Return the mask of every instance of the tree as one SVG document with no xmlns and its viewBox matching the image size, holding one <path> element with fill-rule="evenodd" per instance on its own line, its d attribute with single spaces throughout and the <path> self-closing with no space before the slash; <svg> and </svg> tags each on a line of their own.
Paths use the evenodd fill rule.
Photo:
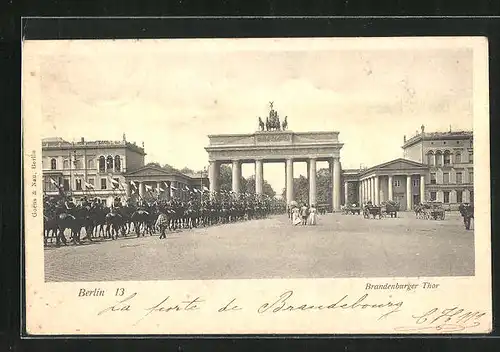
<svg viewBox="0 0 500 352">
<path fill-rule="evenodd" d="M 251 176 L 246 182 L 245 188 L 241 187 L 243 188 L 245 193 L 255 193 L 255 176 Z M 268 182 L 264 180 L 263 185 L 263 194 L 267 195 L 270 197 L 275 197 L 276 193 L 272 187 Z"/>
<path fill-rule="evenodd" d="M 177 169 L 172 166 L 168 164 L 164 164 L 162 168 L 168 172 L 171 172 L 178 171 Z"/>
<path fill-rule="evenodd" d="M 321 169 L 317 171 L 316 182 L 316 200 L 317 204 L 330 204 L 331 200 L 331 179 L 329 169 Z M 294 194 L 294 200 L 299 203 L 304 203 L 309 204 L 309 179 L 303 176 L 301 174 L 299 178 L 294 178 L 293 182 Z M 282 190 L 282 195 L 283 199 L 286 199 L 286 188 Z"/>
<path fill-rule="evenodd" d="M 185 167 L 181 169 L 180 172 L 184 174 L 195 174 L 195 171 L 187 167 Z M 199 175 L 199 172 L 198 173 Z"/>
</svg>

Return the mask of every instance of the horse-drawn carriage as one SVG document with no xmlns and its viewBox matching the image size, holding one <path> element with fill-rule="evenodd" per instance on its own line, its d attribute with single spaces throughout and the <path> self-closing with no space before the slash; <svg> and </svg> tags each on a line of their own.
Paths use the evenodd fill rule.
<svg viewBox="0 0 500 352">
<path fill-rule="evenodd" d="M 415 209 L 416 217 L 421 219 L 444 220 L 445 218 L 445 210 L 442 202 L 427 202 L 429 203 L 424 203 L 416 206 Z"/>
<path fill-rule="evenodd" d="M 397 218 L 397 214 L 400 209 L 400 205 L 398 202 L 392 201 L 386 201 L 381 204 L 382 206 L 382 212 L 384 216 L 389 216 L 392 218 Z"/>
<path fill-rule="evenodd" d="M 369 219 L 371 215 L 375 220 L 376 216 L 378 216 L 380 220 L 382 216 L 382 207 L 380 206 L 375 206 L 370 202 L 364 206 L 363 209 L 363 215 L 365 219 Z"/>
<path fill-rule="evenodd" d="M 342 206 L 341 210 L 343 215 L 350 215 L 348 214 L 356 215 L 360 215 L 361 213 L 361 208 L 355 204 L 348 204 L 343 206 Z"/>
</svg>

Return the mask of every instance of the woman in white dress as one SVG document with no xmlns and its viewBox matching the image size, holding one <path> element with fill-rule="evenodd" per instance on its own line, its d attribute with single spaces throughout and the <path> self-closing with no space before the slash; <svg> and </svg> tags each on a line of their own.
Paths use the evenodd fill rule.
<svg viewBox="0 0 500 352">
<path fill-rule="evenodd" d="M 294 207 L 292 210 L 292 222 L 294 226 L 301 224 L 302 220 L 300 214 L 299 208 L 298 207 Z"/>
<path fill-rule="evenodd" d="M 316 225 L 317 223 L 317 211 L 314 204 L 312 204 L 309 210 L 309 215 L 307 221 L 307 225 Z"/>
</svg>

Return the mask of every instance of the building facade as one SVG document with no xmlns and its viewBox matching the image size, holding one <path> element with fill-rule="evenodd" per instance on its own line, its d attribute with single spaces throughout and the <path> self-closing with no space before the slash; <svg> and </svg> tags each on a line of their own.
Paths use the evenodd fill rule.
<svg viewBox="0 0 500 352">
<path fill-rule="evenodd" d="M 146 198 L 159 196 L 168 199 L 172 197 L 187 200 L 193 189 L 199 190 L 209 186 L 206 174 L 188 175 L 175 171 L 167 171 L 156 164 L 145 164 L 145 155 L 144 146 L 140 147 L 127 141 L 124 136 L 122 141 L 87 141 L 83 138 L 78 142 L 69 142 L 59 137 L 42 139 L 42 150 L 43 190 L 47 196 L 53 196 L 59 193 L 57 185 L 61 186 L 65 193 L 77 199 L 86 196 L 98 199 L 110 206 L 115 197 L 126 198 Z"/>
<path fill-rule="evenodd" d="M 127 141 L 124 136 L 122 141 L 87 141 L 83 138 L 78 142 L 68 142 L 59 137 L 42 139 L 42 154 L 43 188 L 45 195 L 58 195 L 57 185 L 61 185 L 67 194 L 77 198 L 87 195 L 98 198 L 109 203 L 113 197 L 125 195 L 125 191 L 123 186 L 126 181 L 125 175 L 129 172 L 139 169 L 144 166 L 145 153 L 143 148 Z"/>
<path fill-rule="evenodd" d="M 460 203 L 472 202 L 474 197 L 473 140 L 473 133 L 469 131 L 455 131 L 426 133 L 423 125 L 421 131 L 408 140 L 404 136 L 403 153 L 404 157 L 368 168 L 356 170 L 343 170 L 343 181 L 344 185 L 343 204 L 359 204 L 371 201 L 375 204 L 390 200 L 399 202 L 402 210 L 412 210 L 416 204 L 421 202 L 436 201 L 444 203 L 451 209 L 457 209 Z"/>
</svg>

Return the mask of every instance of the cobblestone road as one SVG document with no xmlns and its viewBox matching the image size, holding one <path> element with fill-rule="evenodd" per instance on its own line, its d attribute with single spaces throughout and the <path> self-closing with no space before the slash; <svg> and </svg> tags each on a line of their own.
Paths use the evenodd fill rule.
<svg viewBox="0 0 500 352">
<path fill-rule="evenodd" d="M 416 220 L 413 213 L 401 213 L 397 219 L 364 219 L 360 216 L 329 214 L 321 216 L 317 226 L 292 226 L 284 215 L 265 219 L 172 233 L 162 240 L 157 236 L 139 237 L 131 236 L 113 241 L 108 240 L 97 243 L 57 248 L 45 249 L 45 273 L 47 281 L 157 280 L 180 279 L 306 278 L 350 277 L 437 276 L 474 275 L 474 246 L 473 231 L 466 231 L 458 215 L 447 215 L 446 221 Z"/>
</svg>

